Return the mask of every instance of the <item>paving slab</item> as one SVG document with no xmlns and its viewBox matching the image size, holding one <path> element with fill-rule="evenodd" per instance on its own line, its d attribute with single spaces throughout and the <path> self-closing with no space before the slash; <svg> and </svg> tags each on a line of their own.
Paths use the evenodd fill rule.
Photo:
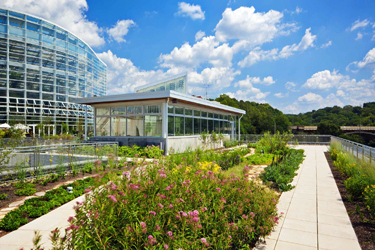
<svg viewBox="0 0 375 250">
<path fill-rule="evenodd" d="M 284 211 L 284 216 L 280 223 L 266 240 L 262 244 L 258 244 L 255 249 L 297 250 L 320 249 L 361 250 L 360 246 L 331 171 L 327 162 L 324 154 L 327 150 L 327 146 L 301 146 L 297 147 L 304 149 L 306 157 L 292 183 L 296 187 L 292 190 L 281 194 L 277 208 Z"/>
</svg>

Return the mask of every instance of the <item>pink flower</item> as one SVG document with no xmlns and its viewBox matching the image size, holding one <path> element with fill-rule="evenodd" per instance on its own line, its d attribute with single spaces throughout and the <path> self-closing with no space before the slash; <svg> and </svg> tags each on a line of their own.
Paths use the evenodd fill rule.
<svg viewBox="0 0 375 250">
<path fill-rule="evenodd" d="M 173 233 L 170 231 L 169 232 L 168 230 L 167 235 L 171 237 L 173 236 Z"/>
<path fill-rule="evenodd" d="M 168 186 L 168 188 L 167 186 L 165 190 L 168 190 L 166 191 L 170 190 L 170 186 Z"/>
<path fill-rule="evenodd" d="M 244 218 L 246 220 L 249 218 L 244 214 L 243 213 L 242 218 Z"/>
<path fill-rule="evenodd" d="M 206 178 L 207 180 L 207 176 L 206 175 L 202 175 L 202 178 Z"/>
<path fill-rule="evenodd" d="M 173 208 L 173 204 L 171 204 L 167 207 L 172 208 Z"/>
<path fill-rule="evenodd" d="M 207 208 L 205 207 L 204 206 L 204 210 L 207 211 Z"/>
<path fill-rule="evenodd" d="M 74 218 L 75 217 L 70 216 L 68 220 L 66 220 L 70 223 Z"/>
<path fill-rule="evenodd" d="M 159 177 L 164 178 L 168 177 L 164 174 L 159 174 Z"/>
<path fill-rule="evenodd" d="M 91 192 L 91 189 L 86 188 L 84 192 L 84 193 L 88 193 Z"/>
<path fill-rule="evenodd" d="M 160 230 L 160 226 L 158 225 L 156 225 L 156 230 Z"/>
<path fill-rule="evenodd" d="M 156 204 L 161 208 L 165 207 L 160 203 Z"/>
<path fill-rule="evenodd" d="M 155 216 L 156 214 L 156 212 L 152 211 L 149 212 L 149 213 Z"/>
<path fill-rule="evenodd" d="M 114 202 L 117 202 L 117 200 L 115 195 L 108 195 L 108 198 L 112 199 Z"/>
<path fill-rule="evenodd" d="M 149 235 L 148 238 L 150 240 L 154 238 L 152 235 Z"/>
<path fill-rule="evenodd" d="M 252 211 L 250 214 L 254 219 L 255 215 Z"/>
<path fill-rule="evenodd" d="M 206 242 L 208 241 L 204 238 L 201 238 L 201 242 L 204 244 L 208 243 Z"/>
<path fill-rule="evenodd" d="M 168 245 L 166 243 L 164 246 L 165 249 L 169 249 Z"/>
<path fill-rule="evenodd" d="M 143 229 L 146 227 L 146 223 L 145 222 L 141 222 L 140 224 Z"/>
<path fill-rule="evenodd" d="M 217 191 L 220 192 L 221 192 L 221 189 L 220 188 L 216 188 Z"/>
<path fill-rule="evenodd" d="M 208 171 L 207 174 L 209 174 L 209 175 L 214 173 L 212 171 Z"/>
<path fill-rule="evenodd" d="M 193 213 L 194 216 L 198 216 L 199 212 L 196 210 L 194 210 Z"/>
</svg>

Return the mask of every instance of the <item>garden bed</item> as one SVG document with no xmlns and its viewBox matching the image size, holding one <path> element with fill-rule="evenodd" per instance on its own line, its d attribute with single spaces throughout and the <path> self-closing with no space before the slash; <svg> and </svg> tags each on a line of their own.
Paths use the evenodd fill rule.
<svg viewBox="0 0 375 250">
<path fill-rule="evenodd" d="M 364 250 L 375 250 L 375 219 L 372 218 L 370 212 L 367 208 L 364 200 L 350 200 L 349 197 L 351 196 L 345 187 L 344 182 L 347 178 L 338 170 L 335 167 L 328 152 L 326 152 L 325 155 L 335 180 L 345 206 L 361 247 Z"/>
</svg>

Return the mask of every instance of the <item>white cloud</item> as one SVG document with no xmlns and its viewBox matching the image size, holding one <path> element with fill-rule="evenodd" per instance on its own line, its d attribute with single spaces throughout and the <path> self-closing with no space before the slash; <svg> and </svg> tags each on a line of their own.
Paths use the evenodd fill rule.
<svg viewBox="0 0 375 250">
<path fill-rule="evenodd" d="M 298 51 L 304 51 L 310 47 L 314 47 L 314 42 L 316 38 L 316 35 L 312 35 L 310 31 L 311 27 L 305 30 L 305 34 L 302 38 L 299 44 L 288 45 L 283 47 L 279 53 L 279 49 L 275 48 L 271 50 L 264 51 L 259 47 L 257 47 L 250 52 L 245 58 L 237 64 L 241 67 L 248 67 L 260 61 L 269 60 L 277 60 L 281 58 L 287 58 L 293 54 Z"/>
<path fill-rule="evenodd" d="M 328 41 L 328 42 L 320 46 L 322 47 L 319 48 L 326 48 L 332 45 L 332 41 Z"/>
<path fill-rule="evenodd" d="M 301 8 L 297 6 L 295 10 L 289 10 L 285 9 L 284 12 L 286 13 L 290 13 L 292 15 L 297 14 L 297 15 L 305 11 Z"/>
<path fill-rule="evenodd" d="M 273 40 L 275 36 L 286 30 L 296 30 L 296 23 L 291 23 L 287 25 L 280 23 L 283 16 L 283 13 L 273 10 L 266 12 L 255 12 L 255 7 L 241 7 L 234 10 L 227 8 L 223 13 L 221 19 L 216 26 L 215 31 L 216 31 L 215 35 L 218 40 L 224 42 L 230 40 L 243 40 L 247 41 L 250 47 L 264 44 Z"/>
<path fill-rule="evenodd" d="M 366 19 L 362 21 L 358 20 L 356 20 L 349 29 L 351 30 L 349 31 L 353 31 L 359 28 L 364 28 L 371 23 Z"/>
<path fill-rule="evenodd" d="M 358 32 L 357 35 L 358 36 L 354 39 L 357 40 L 361 40 L 363 38 L 363 34 L 360 32 Z"/>
<path fill-rule="evenodd" d="M 194 20 L 201 19 L 199 20 L 204 20 L 205 18 L 205 12 L 203 11 L 202 10 L 200 5 L 188 4 L 190 3 L 183 2 L 179 2 L 178 5 L 178 12 L 175 14 L 186 17 L 190 17 Z"/>
<path fill-rule="evenodd" d="M 369 64 L 371 64 L 375 62 L 375 48 L 374 48 L 370 50 L 365 56 L 362 61 L 356 63 L 356 65 L 360 68 L 362 68 Z"/>
<path fill-rule="evenodd" d="M 275 93 L 274 96 L 278 98 L 282 98 L 286 96 L 282 93 Z"/>
<path fill-rule="evenodd" d="M 200 40 L 205 36 L 205 32 L 204 32 L 200 30 L 196 33 L 195 37 L 195 41 L 199 41 Z"/>
<path fill-rule="evenodd" d="M 298 100 L 298 101 L 303 102 L 318 102 L 322 100 L 323 99 L 322 96 L 311 92 L 308 93 L 304 95 L 299 97 Z"/>
<path fill-rule="evenodd" d="M 116 24 L 111 28 L 107 30 L 108 35 L 113 39 L 118 42 L 126 42 L 126 40 L 124 38 L 125 34 L 126 36 L 128 32 L 130 27 L 132 27 L 136 25 L 134 21 L 132 20 L 118 20 Z"/>
<path fill-rule="evenodd" d="M 332 74 L 329 70 L 325 70 L 316 73 L 312 75 L 312 77 L 308 79 L 302 87 L 308 88 L 311 89 L 329 89 L 334 87 L 338 87 L 338 86 L 348 82 L 350 82 L 350 77 L 339 74 L 338 71 L 333 70 Z"/>
<path fill-rule="evenodd" d="M 285 88 L 293 92 L 297 92 L 296 87 L 297 85 L 295 83 L 291 82 L 287 82 L 285 85 Z"/>
<path fill-rule="evenodd" d="M 244 88 L 252 87 L 252 84 L 260 84 L 268 86 L 274 83 L 275 83 L 275 81 L 272 76 L 264 77 L 263 80 L 259 77 L 249 77 L 247 74 L 247 78 L 244 80 L 239 81 L 233 86 L 237 87 Z"/>
<path fill-rule="evenodd" d="M 169 68 L 178 67 L 196 68 L 200 66 L 201 63 L 208 62 L 216 67 L 224 67 L 231 66 L 232 56 L 233 58 L 233 52 L 232 48 L 225 43 L 220 45 L 220 43 L 216 40 L 214 36 L 208 36 L 199 41 L 192 46 L 188 42 L 184 44 L 179 48 L 175 47 L 170 54 L 165 54 L 160 55 L 159 60 L 161 66 Z"/>
<path fill-rule="evenodd" d="M 61 26 L 80 37 L 83 41 L 87 42 L 91 46 L 100 46 L 106 43 L 102 35 L 103 30 L 94 22 L 87 19 L 85 12 L 89 9 L 86 0 L 62 0 L 58 1 L 46 0 L 4 0 L 0 2 L 1 7 L 9 8 L 38 16 Z"/>
</svg>

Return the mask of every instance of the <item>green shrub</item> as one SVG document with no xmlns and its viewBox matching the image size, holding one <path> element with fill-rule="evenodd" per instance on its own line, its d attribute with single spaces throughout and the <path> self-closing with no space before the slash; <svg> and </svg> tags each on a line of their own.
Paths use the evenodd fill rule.
<svg viewBox="0 0 375 250">
<path fill-rule="evenodd" d="M 25 187 L 27 188 L 17 189 L 14 191 L 15 195 L 20 196 L 28 196 L 32 195 L 38 191 L 34 188 L 33 188 Z"/>
<path fill-rule="evenodd" d="M 246 158 L 246 162 L 250 164 L 251 165 L 268 165 L 272 163 L 274 156 L 273 154 L 266 154 L 256 153 L 256 154 L 249 156 Z"/>
<path fill-rule="evenodd" d="M 158 158 L 162 156 L 164 152 L 164 151 L 159 148 L 159 146 L 151 146 L 143 147 L 143 148 L 137 145 L 133 145 L 132 147 L 126 146 L 119 147 L 119 156 L 124 157 L 139 157 L 154 158 Z"/>
<path fill-rule="evenodd" d="M 344 180 L 344 183 L 345 187 L 350 194 L 351 194 L 354 199 L 360 199 L 363 197 L 363 193 L 365 190 L 365 189 L 369 184 L 367 179 L 365 175 L 358 174 L 353 176 L 348 178 L 349 179 Z"/>
<path fill-rule="evenodd" d="M 256 152 L 259 153 L 263 150 L 264 153 L 279 154 L 287 154 L 284 152 L 288 150 L 288 143 L 294 135 L 292 134 L 285 133 L 281 134 L 278 132 L 276 134 L 272 135 L 268 132 L 269 133 L 265 133 L 263 137 L 256 143 Z"/>
<path fill-rule="evenodd" d="M 370 210 L 373 217 L 375 216 L 375 186 L 374 184 L 366 187 L 363 194 L 368 210 Z"/>
<path fill-rule="evenodd" d="M 8 197 L 7 194 L 3 193 L 1 194 L 0 195 L 0 200 L 3 200 L 7 198 Z"/>
<path fill-rule="evenodd" d="M 230 140 L 228 141 L 224 141 L 223 144 L 225 148 L 234 147 L 239 145 L 240 144 L 239 141 L 234 140 Z"/>
<path fill-rule="evenodd" d="M 303 162 L 304 154 L 304 150 L 300 150 L 290 149 L 288 154 L 280 159 L 280 161 L 275 161 L 270 165 L 265 168 L 265 172 L 261 173 L 260 176 L 263 182 L 271 184 L 271 186 L 280 190 L 281 191 L 288 191 L 294 187 L 290 184 L 293 180 L 294 176 L 298 175 L 295 172 L 299 169 L 299 165 Z"/>
<path fill-rule="evenodd" d="M 73 248 L 78 249 L 85 249 L 89 248 L 104 249 L 108 246 L 112 249 L 160 249 L 164 248 L 175 249 L 238 249 L 253 246 L 259 237 L 264 237 L 270 233 L 278 220 L 276 205 L 276 195 L 272 192 L 267 191 L 244 178 L 224 177 L 221 173 L 217 174 L 210 171 L 194 170 L 185 164 L 170 171 L 154 163 L 153 167 L 143 166 L 131 172 L 124 172 L 124 179 L 117 178 L 108 183 L 106 187 L 86 197 L 86 201 L 76 210 L 76 216 L 71 218 L 68 237 L 64 239 L 59 249 Z M 93 238 L 92 235 L 101 235 Z"/>
</svg>

